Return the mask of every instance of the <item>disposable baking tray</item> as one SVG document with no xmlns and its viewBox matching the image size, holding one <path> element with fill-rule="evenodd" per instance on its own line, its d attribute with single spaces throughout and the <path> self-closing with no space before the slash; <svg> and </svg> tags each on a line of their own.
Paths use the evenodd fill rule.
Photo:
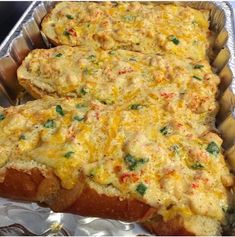
<svg viewBox="0 0 235 237">
<path fill-rule="evenodd" d="M 55 213 L 47 208 L 43 208 L 34 203 L 16 202 L 6 199 L 0 199 L 0 235 L 86 235 L 102 236 L 113 235 L 148 235 L 148 233 L 135 223 L 127 223 L 119 221 L 88 217 L 83 217 L 76 215 L 59 213 Z M 210 27 L 217 35 L 214 46 L 215 57 L 211 60 L 211 64 L 221 79 L 220 90 L 218 97 L 220 104 L 220 109 L 217 116 L 217 126 L 224 140 L 223 146 L 225 150 L 225 154 L 235 171 L 235 113 L 234 109 L 235 101 L 235 41 L 234 18 L 232 7 L 226 2 L 177 2 L 181 4 L 189 5 L 198 9 L 210 9 Z M 52 1 L 44 2 L 35 1 L 31 4 L 15 26 L 0 46 L 0 106 L 7 107 L 11 105 L 19 104 L 32 99 L 29 95 L 24 93 L 17 81 L 16 75 L 16 71 L 21 62 L 30 51 L 35 48 L 48 48 L 52 46 L 40 30 L 40 23 L 43 18 L 53 7 L 56 3 Z M 235 219 L 233 215 L 230 217 L 229 224 L 224 229 L 224 234 L 229 235 L 235 235 Z"/>
</svg>

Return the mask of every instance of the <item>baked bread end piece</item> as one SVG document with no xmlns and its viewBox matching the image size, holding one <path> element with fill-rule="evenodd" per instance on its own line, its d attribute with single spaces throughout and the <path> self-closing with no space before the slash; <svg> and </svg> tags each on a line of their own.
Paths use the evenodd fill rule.
<svg viewBox="0 0 235 237">
<path fill-rule="evenodd" d="M 216 220 L 209 217 L 195 215 L 184 219 L 182 217 L 178 216 L 168 221 L 164 222 L 163 218 L 159 215 L 158 215 L 153 218 L 143 223 L 143 226 L 149 230 L 152 233 L 156 235 L 165 236 L 173 235 L 182 236 L 190 236 L 194 235 L 199 236 L 205 235 L 210 236 L 214 236 L 221 235 L 222 230 L 221 227 L 220 223 Z"/>
</svg>

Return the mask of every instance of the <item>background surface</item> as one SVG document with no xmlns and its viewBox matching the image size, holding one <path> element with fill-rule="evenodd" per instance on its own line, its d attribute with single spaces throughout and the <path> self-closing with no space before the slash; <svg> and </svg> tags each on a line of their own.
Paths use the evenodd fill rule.
<svg viewBox="0 0 235 237">
<path fill-rule="evenodd" d="M 0 44 L 4 39 L 16 23 L 26 9 L 30 4 L 32 2 L 19 1 L 21 2 L 4 2 L 0 1 Z"/>
</svg>

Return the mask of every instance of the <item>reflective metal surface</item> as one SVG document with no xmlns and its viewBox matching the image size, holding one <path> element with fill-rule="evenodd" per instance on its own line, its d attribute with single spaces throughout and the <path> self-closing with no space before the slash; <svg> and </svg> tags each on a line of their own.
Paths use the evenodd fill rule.
<svg viewBox="0 0 235 237">
<path fill-rule="evenodd" d="M 92 235 L 96 236 L 113 235 L 132 235 L 149 234 L 136 223 L 126 223 L 118 221 L 109 220 L 105 220 L 98 218 L 86 218 L 76 215 L 68 214 L 54 213 L 46 208 L 40 207 L 36 204 L 32 204 L 21 202 L 15 202 L 5 199 L 0 199 L 0 235 Z M 235 112 L 233 112 L 235 103 L 235 44 L 234 19 L 232 9 L 228 3 L 224 2 L 184 2 L 181 4 L 186 4 L 199 9 L 210 9 L 210 18 L 211 28 L 217 35 L 214 47 L 215 54 L 211 63 L 221 79 L 220 94 L 218 98 L 220 103 L 220 110 L 217 117 L 217 125 L 224 140 L 225 154 L 235 170 L 235 148 L 234 144 L 235 138 Z M 10 105 L 20 104 L 32 99 L 28 94 L 22 93 L 22 89 L 19 85 L 16 78 L 16 70 L 26 55 L 34 48 L 47 48 L 51 46 L 40 30 L 40 23 L 43 18 L 50 10 L 54 6 L 54 2 L 48 2 L 33 2 L 26 11 L 13 29 L 0 46 L 0 106 L 6 107 Z M 229 225 L 224 228 L 226 234 L 235 235 L 235 228 L 234 224 L 235 220 L 234 216 L 229 217 Z"/>
</svg>

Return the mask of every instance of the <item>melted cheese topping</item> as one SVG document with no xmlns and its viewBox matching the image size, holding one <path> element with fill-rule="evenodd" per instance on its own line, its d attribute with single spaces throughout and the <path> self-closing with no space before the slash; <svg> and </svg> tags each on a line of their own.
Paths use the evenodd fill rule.
<svg viewBox="0 0 235 237">
<path fill-rule="evenodd" d="M 184 6 L 169 4 L 163 5 L 151 3 L 127 2 L 118 2 L 113 3 L 107 2 L 103 3 L 81 2 L 63 2 L 58 4 L 46 18 L 42 21 L 42 29 L 46 36 L 54 41 L 58 45 L 84 46 L 88 48 L 101 48 L 107 50 L 121 48 L 141 52 L 166 52 L 174 54 L 184 58 L 202 59 L 206 57 L 206 51 L 209 45 L 208 37 L 212 34 L 208 29 L 209 25 L 208 20 L 208 11 L 200 11 Z"/>
<path fill-rule="evenodd" d="M 214 98 L 217 91 L 217 86 L 220 81 L 218 77 L 213 73 L 207 60 L 203 60 L 181 59 L 172 55 L 167 55 L 145 54 L 124 50 L 101 51 L 99 50 L 89 50 L 76 47 L 61 46 L 50 49 L 38 49 L 34 50 L 27 56 L 22 65 L 18 70 L 18 77 L 20 82 L 24 86 L 29 84 L 51 95 L 78 97 L 83 97 L 91 99 L 95 98 L 106 104 L 121 103 L 137 104 L 141 106 L 150 103 L 160 103 L 164 108 L 170 112 L 177 112 L 178 107 L 189 109 L 194 112 L 203 116 L 205 112 L 213 114 L 216 112 L 216 103 Z"/>
<path fill-rule="evenodd" d="M 0 110 L 1 117 L 0 126 L 0 157 L 2 169 L 17 161 L 14 165 L 23 162 L 25 169 L 32 166 L 32 161 L 37 163 L 39 168 L 45 166 L 54 170 L 55 174 L 60 178 L 64 188 L 69 189 L 73 188 L 82 172 L 87 178 L 87 183 L 99 192 L 109 195 L 118 195 L 124 198 L 137 198 L 159 209 L 159 213 L 167 220 L 179 214 L 186 217 L 193 215 L 199 215 L 211 217 L 220 220 L 224 217 L 222 209 L 227 206 L 227 191 L 223 184 L 223 179 L 229 180 L 229 171 L 225 163 L 221 150 L 222 140 L 214 133 L 207 131 L 211 126 L 200 117 L 188 110 L 177 107 L 178 113 L 172 114 L 162 109 L 161 104 L 149 104 L 137 109 L 130 108 L 129 105 L 105 105 L 99 102 L 81 99 L 61 99 L 46 98 L 18 106 Z M 214 144 L 213 150 L 210 145 Z M 18 166 L 22 170 L 22 165 Z"/>
<path fill-rule="evenodd" d="M 57 5 L 42 23 L 43 32 L 56 43 L 79 47 L 62 46 L 47 50 L 35 50 L 30 53 L 17 72 L 22 85 L 29 85 L 55 97 L 64 96 L 68 99 L 46 98 L 21 106 L 0 110 L 0 164 L 2 168 L 22 163 L 25 168 L 37 164 L 41 168 L 52 169 L 60 179 L 63 187 L 67 189 L 73 188 L 81 174 L 86 175 L 86 182 L 99 193 L 109 195 L 117 195 L 121 198 L 136 198 L 156 208 L 166 221 L 178 215 L 185 217 L 189 226 L 193 217 L 203 217 L 221 221 L 225 217 L 223 212 L 228 206 L 228 187 L 234 183 L 222 154 L 221 138 L 213 132 L 215 115 L 217 111 L 216 95 L 219 79 L 213 72 L 207 60 L 207 53 L 211 34 L 208 29 L 207 11 L 200 11 L 187 7 L 176 5 L 143 4 L 135 2 L 104 3 L 62 2 Z"/>
</svg>

